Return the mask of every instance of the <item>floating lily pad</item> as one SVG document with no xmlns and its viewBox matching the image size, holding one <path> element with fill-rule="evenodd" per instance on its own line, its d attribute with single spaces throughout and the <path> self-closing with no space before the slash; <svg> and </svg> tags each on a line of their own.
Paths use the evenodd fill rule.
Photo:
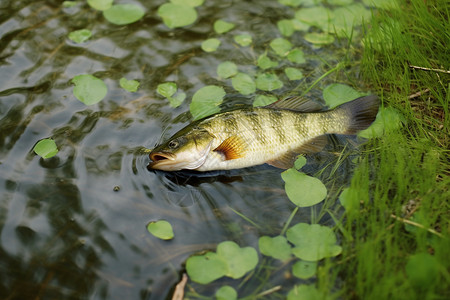
<svg viewBox="0 0 450 300">
<path fill-rule="evenodd" d="M 230 241 L 226 241 L 219 244 L 217 248 L 217 254 L 223 258 L 227 262 L 228 268 L 226 276 L 236 279 L 240 278 L 250 271 L 254 269 L 258 262 L 258 257 L 257 253 L 255 249 L 251 247 L 245 247 L 241 248 L 234 242 Z"/>
<path fill-rule="evenodd" d="M 223 88 L 218 86 L 210 85 L 200 88 L 193 96 L 192 101 L 190 105 L 190 111 L 194 118 L 194 120 L 197 120 L 215 113 L 219 112 L 220 110 L 218 106 L 222 103 L 223 98 L 226 94 Z"/>
<path fill-rule="evenodd" d="M 171 225 L 168 221 L 162 220 L 158 220 L 160 221 L 151 222 L 147 225 L 147 229 L 150 233 L 156 237 L 164 240 L 168 240 L 173 239 L 174 235 L 173 229 Z"/>
<path fill-rule="evenodd" d="M 171 0 L 171 2 L 175 4 L 186 5 L 193 7 L 195 7 L 199 6 L 203 4 L 205 0 Z"/>
<path fill-rule="evenodd" d="M 251 35 L 247 34 L 241 34 L 239 35 L 235 35 L 234 37 L 234 41 L 241 46 L 244 47 L 251 45 L 252 41 L 252 39 Z"/>
<path fill-rule="evenodd" d="M 323 97 L 328 107 L 333 108 L 342 104 L 353 100 L 357 98 L 365 95 L 365 94 L 357 91 L 350 86 L 343 84 L 336 83 L 328 85 L 323 92 Z"/>
<path fill-rule="evenodd" d="M 278 20 L 277 25 L 278 29 L 282 35 L 288 37 L 292 35 L 293 34 L 295 29 L 292 21 L 287 19 L 284 19 L 279 21 Z"/>
<path fill-rule="evenodd" d="M 296 247 L 292 249 L 292 253 L 299 258 L 306 261 L 317 261 L 324 258 L 337 256 L 342 252 L 342 248 L 336 244 L 336 237 L 333 231 L 329 227 L 316 224 L 298 223 L 287 230 L 286 235 L 288 240 L 296 246 Z"/>
<path fill-rule="evenodd" d="M 278 62 L 274 61 L 271 60 L 267 55 L 268 54 L 263 54 L 258 57 L 257 62 L 258 67 L 265 70 L 266 69 L 272 68 L 278 66 Z"/>
<path fill-rule="evenodd" d="M 145 13 L 143 9 L 139 6 L 134 4 L 117 4 L 108 9 L 103 11 L 104 17 L 110 22 L 117 25 L 125 25 L 133 23 L 139 20 L 143 17 Z"/>
<path fill-rule="evenodd" d="M 255 83 L 252 78 L 248 75 L 244 73 L 239 73 L 233 77 L 232 80 L 232 84 L 233 88 L 243 95 L 248 95 L 253 93 L 256 91 L 256 87 Z"/>
<path fill-rule="evenodd" d="M 354 3 L 356 4 L 348 5 L 343 7 L 337 8 L 334 12 L 334 17 L 332 21 L 333 28 L 331 29 L 334 31 L 340 36 L 351 36 L 353 29 L 353 27 L 361 24 L 364 22 L 368 23 L 371 18 L 371 11 L 365 7 L 360 3 Z"/>
<path fill-rule="evenodd" d="M 87 0 L 87 3 L 93 8 L 102 11 L 109 9 L 112 6 L 113 0 Z"/>
<path fill-rule="evenodd" d="M 304 57 L 304 53 L 302 50 L 298 49 L 293 49 L 292 52 L 291 50 L 287 56 L 288 60 L 295 63 L 300 64 L 305 63 L 306 61 Z"/>
<path fill-rule="evenodd" d="M 38 155 L 45 159 L 50 158 L 54 156 L 58 153 L 58 149 L 56 144 L 54 140 L 50 139 L 42 139 L 34 146 L 33 151 Z"/>
<path fill-rule="evenodd" d="M 277 101 L 278 100 L 275 96 L 257 95 L 253 103 L 254 108 L 255 107 L 264 106 L 268 105 Z"/>
<path fill-rule="evenodd" d="M 327 33 L 306 33 L 304 37 L 306 41 L 307 41 L 315 45 L 324 45 L 333 43 L 335 39 L 334 38 L 333 36 Z"/>
<path fill-rule="evenodd" d="M 227 263 L 222 257 L 217 254 L 213 252 L 208 252 L 203 255 L 192 256 L 187 259 L 186 264 L 186 270 L 191 280 L 203 284 L 207 284 L 213 281 L 226 275 L 228 268 Z"/>
<path fill-rule="evenodd" d="M 352 213 L 359 212 L 360 205 L 360 201 L 358 195 L 357 196 L 358 190 L 354 188 L 349 187 L 344 189 L 343 189 L 339 197 L 339 200 L 342 205 L 345 209 L 347 213 Z"/>
<path fill-rule="evenodd" d="M 91 75 L 85 74 L 83 75 L 78 75 L 73 78 L 72 81 L 75 85 L 73 92 L 76 98 L 82 102 L 87 105 L 92 105 L 97 103 L 105 97 L 107 93 L 107 88 L 105 83 L 100 79 Z"/>
<path fill-rule="evenodd" d="M 287 40 L 283 38 L 276 38 L 270 42 L 270 46 L 274 51 L 276 54 L 283 57 L 287 55 L 292 48 L 292 44 Z"/>
<path fill-rule="evenodd" d="M 283 87 L 283 83 L 279 79 L 277 75 L 268 73 L 263 73 L 258 75 L 256 79 L 256 85 L 258 89 L 266 91 L 271 91 Z"/>
<path fill-rule="evenodd" d="M 327 27 L 329 23 L 330 15 L 330 10 L 322 6 L 312 6 L 314 7 L 301 8 L 296 12 L 295 17 L 295 18 L 300 21 L 319 28 Z"/>
<path fill-rule="evenodd" d="M 170 106 L 175 108 L 181 105 L 185 99 L 186 97 L 186 93 L 182 92 L 180 92 L 171 97 L 168 97 L 169 102 Z"/>
<path fill-rule="evenodd" d="M 216 33 L 220 34 L 225 33 L 233 29 L 235 26 L 234 24 L 226 21 L 221 20 L 217 20 L 216 22 L 215 20 L 214 26 L 213 26 Z"/>
<path fill-rule="evenodd" d="M 92 36 L 92 32 L 90 30 L 86 29 L 82 29 L 71 32 L 70 32 L 68 36 L 70 40 L 74 41 L 76 43 L 82 43 L 86 41 Z"/>
<path fill-rule="evenodd" d="M 219 40 L 215 38 L 211 38 L 202 42 L 201 47 L 205 52 L 211 52 L 216 51 L 218 47 L 219 47 L 221 43 L 220 40 Z"/>
<path fill-rule="evenodd" d="M 313 285 L 298 285 L 300 286 L 296 286 L 289 292 L 287 296 L 287 300 L 321 300 L 328 299 Z"/>
<path fill-rule="evenodd" d="M 217 73 L 220 77 L 225 78 L 229 78 L 237 74 L 238 72 L 238 70 L 236 64 L 230 61 L 225 61 L 218 65 L 217 69 Z"/>
<path fill-rule="evenodd" d="M 215 295 L 216 299 L 219 300 L 236 300 L 238 295 L 236 291 L 233 287 L 229 286 L 222 286 L 222 287 L 218 289 Z"/>
<path fill-rule="evenodd" d="M 130 92 L 135 92 L 137 91 L 140 84 L 138 81 L 134 80 L 129 80 L 123 77 L 123 78 L 120 79 L 119 83 L 122 88 Z"/>
<path fill-rule="evenodd" d="M 164 24 L 170 28 L 174 28 L 181 27 L 193 24 L 197 19 L 197 12 L 193 7 L 183 4 L 165 3 L 159 7 L 157 12 L 159 16 L 163 19 Z"/>
<path fill-rule="evenodd" d="M 176 93 L 177 89 L 177 87 L 176 83 L 172 82 L 168 82 L 160 84 L 157 87 L 157 93 L 167 98 L 171 97 L 172 96 Z"/>
<path fill-rule="evenodd" d="M 258 241 L 260 252 L 263 254 L 283 261 L 288 260 L 291 256 L 291 247 L 287 240 L 284 236 L 275 236 L 277 237 L 261 236 Z"/>
<path fill-rule="evenodd" d="M 299 80 L 303 78 L 304 77 L 302 71 L 298 69 L 290 67 L 289 67 L 285 69 L 285 73 L 289 79 L 290 80 Z"/>
<path fill-rule="evenodd" d="M 303 156 L 299 156 L 296 160 L 294 164 L 295 169 L 300 170 L 305 164 L 306 166 L 307 161 L 305 157 Z"/>
<path fill-rule="evenodd" d="M 311 25 L 302 21 L 301 21 L 297 19 L 292 19 L 291 21 L 294 28 L 294 30 L 299 31 L 308 31 L 310 29 Z"/>
<path fill-rule="evenodd" d="M 316 274 L 317 268 L 317 262 L 301 261 L 297 261 L 292 267 L 292 271 L 293 275 L 301 279 L 308 279 L 312 277 Z"/>
<path fill-rule="evenodd" d="M 381 108 L 380 109 L 374 122 L 370 127 L 358 133 L 358 137 L 369 138 L 380 137 L 387 133 L 397 130 L 402 127 L 402 125 L 406 123 L 406 121 L 399 111 L 391 107 Z"/>
<path fill-rule="evenodd" d="M 285 189 L 288 196 L 291 201 L 296 205 L 300 207 L 306 207 L 314 205 L 324 200 L 327 194 L 327 190 L 323 183 L 318 179 L 314 177 L 309 176 L 292 168 L 290 168 L 282 173 L 282 178 L 285 182 Z"/>
</svg>

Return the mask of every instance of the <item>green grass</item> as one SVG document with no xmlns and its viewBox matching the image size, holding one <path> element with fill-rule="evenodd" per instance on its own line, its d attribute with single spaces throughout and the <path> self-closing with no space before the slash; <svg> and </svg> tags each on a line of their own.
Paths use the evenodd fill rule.
<svg viewBox="0 0 450 300">
<path fill-rule="evenodd" d="M 343 236 L 342 246 L 344 250 L 340 261 L 328 261 L 323 267 L 331 272 L 319 272 L 318 279 L 320 289 L 328 290 L 331 273 L 336 273 L 342 281 L 335 295 L 348 299 L 450 299 L 450 167 L 449 150 L 450 146 L 449 131 L 450 126 L 449 107 L 450 74 L 444 72 L 450 70 L 450 4 L 445 0 L 426 1 L 422 0 L 400 0 L 401 9 L 381 12 L 375 15 L 366 33 L 364 54 L 361 67 L 367 84 L 383 98 L 383 104 L 397 109 L 405 116 L 406 124 L 401 130 L 372 141 L 352 179 L 353 199 L 361 203 L 359 210 L 346 213 L 341 223 L 347 234 Z M 428 253 L 436 266 L 420 258 L 413 263 L 415 254 Z M 409 65 L 422 67 L 436 70 L 420 70 Z"/>
</svg>

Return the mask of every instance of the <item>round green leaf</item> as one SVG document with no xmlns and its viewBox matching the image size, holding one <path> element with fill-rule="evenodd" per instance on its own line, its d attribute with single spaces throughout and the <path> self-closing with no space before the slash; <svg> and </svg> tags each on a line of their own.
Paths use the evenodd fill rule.
<svg viewBox="0 0 450 300">
<path fill-rule="evenodd" d="M 263 54 L 258 57 L 257 62 L 258 67 L 264 70 L 278 66 L 278 62 L 274 61 L 271 60 L 267 55 L 268 54 Z"/>
<path fill-rule="evenodd" d="M 358 137 L 367 138 L 379 137 L 389 132 L 395 131 L 402 127 L 402 126 L 406 121 L 399 111 L 391 107 L 381 108 L 380 109 L 375 120 L 370 127 L 358 133 Z"/>
<path fill-rule="evenodd" d="M 300 286 L 296 286 L 288 293 L 287 300 L 321 300 L 328 299 L 318 291 L 314 285 L 298 285 Z"/>
<path fill-rule="evenodd" d="M 232 80 L 232 86 L 243 95 L 248 95 L 253 93 L 256 91 L 256 87 L 255 83 L 252 78 L 248 75 L 244 73 L 239 73 L 233 77 Z"/>
<path fill-rule="evenodd" d="M 278 100 L 275 96 L 257 95 L 253 103 L 253 105 L 254 107 L 265 106 L 277 101 Z"/>
<path fill-rule="evenodd" d="M 323 93 L 323 97 L 328 107 L 333 108 L 342 104 L 353 100 L 366 94 L 357 91 L 349 86 L 344 84 L 335 83 L 329 85 L 324 89 Z"/>
<path fill-rule="evenodd" d="M 382 9 L 389 10 L 398 9 L 400 4 L 395 1 L 389 0 L 363 0 L 362 2 L 367 6 L 382 8 Z"/>
<path fill-rule="evenodd" d="M 213 281 L 226 275 L 228 270 L 227 263 L 223 258 L 215 253 L 211 252 L 207 252 L 206 254 L 197 256 L 192 256 L 187 259 L 186 264 L 186 270 L 188 274 L 190 279 L 198 283 L 207 284 Z"/>
<path fill-rule="evenodd" d="M 299 170 L 300 169 L 305 165 L 306 165 L 306 161 L 307 162 L 305 157 L 303 156 L 299 156 L 296 160 L 294 164 L 295 169 Z"/>
<path fill-rule="evenodd" d="M 347 213 L 354 213 L 359 212 L 360 205 L 360 201 L 358 195 L 358 190 L 354 188 L 349 187 L 344 189 L 343 189 L 339 197 L 339 200 L 342 205 L 345 209 Z"/>
<path fill-rule="evenodd" d="M 218 289 L 215 295 L 216 299 L 219 300 L 236 300 L 238 295 L 237 294 L 236 290 L 233 287 L 229 286 L 222 286 L 222 287 Z"/>
<path fill-rule="evenodd" d="M 301 21 L 297 19 L 292 19 L 291 21 L 295 30 L 300 31 L 308 31 L 310 29 L 311 25 L 302 21 Z"/>
<path fill-rule="evenodd" d="M 127 80 L 126 78 L 122 77 L 119 82 L 120 86 L 124 89 L 130 92 L 136 92 L 140 84 L 138 81 L 134 80 Z"/>
<path fill-rule="evenodd" d="M 285 189 L 288 196 L 291 201 L 296 205 L 300 207 L 306 207 L 314 205 L 320 202 L 325 198 L 327 194 L 327 190 L 323 183 L 318 179 L 314 177 L 309 176 L 303 173 L 299 172 L 293 168 L 290 168 L 282 173 L 282 178 L 285 182 Z"/>
<path fill-rule="evenodd" d="M 334 38 L 332 35 L 325 33 L 306 33 L 304 37 L 306 41 L 316 45 L 323 45 L 330 44 L 334 42 Z"/>
<path fill-rule="evenodd" d="M 290 80 L 299 80 L 303 78 L 304 77 L 302 71 L 298 69 L 290 67 L 289 67 L 285 69 L 285 73 L 289 79 Z"/>
<path fill-rule="evenodd" d="M 211 38 L 202 42 L 201 47 L 205 52 L 211 52 L 216 51 L 218 47 L 219 47 L 221 43 L 220 40 L 219 40 L 215 38 Z"/>
<path fill-rule="evenodd" d="M 234 37 L 234 41 L 238 44 L 243 47 L 249 46 L 252 42 L 252 38 L 251 35 L 247 34 L 241 34 L 239 35 L 235 35 Z"/>
<path fill-rule="evenodd" d="M 256 81 L 256 85 L 258 89 L 266 91 L 271 91 L 283 87 L 283 84 L 275 74 L 264 73 L 257 75 Z"/>
<path fill-rule="evenodd" d="M 254 269 L 258 262 L 258 257 L 257 253 L 255 249 L 251 247 L 245 247 L 241 248 L 234 242 L 230 241 L 226 241 L 219 244 L 217 248 L 217 255 L 221 257 L 227 263 L 228 269 L 226 276 L 236 279 L 241 278 L 246 273 Z"/>
<path fill-rule="evenodd" d="M 306 61 L 304 57 L 304 54 L 302 50 L 298 49 L 293 49 L 292 52 L 291 50 L 287 56 L 288 60 L 295 63 L 300 64 L 305 63 Z"/>
<path fill-rule="evenodd" d="M 183 4 L 165 3 L 159 7 L 158 12 L 157 10 L 158 15 L 162 18 L 165 25 L 171 28 L 181 27 L 193 24 L 197 18 L 197 12 L 193 7 Z"/>
<path fill-rule="evenodd" d="M 176 107 L 180 106 L 185 99 L 186 98 L 186 94 L 182 92 L 178 93 L 172 97 L 168 97 L 169 103 L 172 107 L 176 108 Z"/>
<path fill-rule="evenodd" d="M 48 158 L 55 156 L 58 152 L 57 146 L 54 140 L 50 139 L 42 139 L 34 146 L 33 151 L 38 155 L 45 159 Z"/>
<path fill-rule="evenodd" d="M 112 6 L 113 0 L 87 0 L 87 3 L 93 8 L 102 11 L 109 9 Z"/>
<path fill-rule="evenodd" d="M 221 34 L 229 31 L 233 29 L 236 26 L 232 23 L 221 20 L 216 20 L 213 26 L 216 33 Z"/>
<path fill-rule="evenodd" d="M 286 235 L 288 240 L 296 246 L 296 247 L 292 249 L 292 253 L 297 257 L 303 260 L 310 261 L 317 261 L 326 257 L 333 257 L 338 255 L 342 252 L 342 248 L 336 244 L 336 237 L 333 231 L 328 227 L 316 224 L 298 223 L 287 230 Z"/>
<path fill-rule="evenodd" d="M 317 262 L 301 261 L 297 261 L 292 267 L 292 269 L 293 275 L 301 279 L 306 279 L 310 278 L 316 274 L 317 266 Z"/>
<path fill-rule="evenodd" d="M 228 78 L 233 76 L 237 74 L 238 72 L 238 70 L 236 64 L 230 61 L 226 61 L 218 65 L 217 70 L 218 77 L 219 76 L 223 78 Z"/>
<path fill-rule="evenodd" d="M 192 101 L 190 105 L 190 111 L 194 118 L 194 120 L 197 120 L 218 112 L 220 111 L 219 106 L 222 102 L 223 98 L 226 94 L 223 88 L 218 86 L 211 85 L 200 88 L 193 96 Z"/>
<path fill-rule="evenodd" d="M 289 6 L 296 7 L 300 5 L 303 0 L 279 0 L 280 3 L 284 5 Z"/>
<path fill-rule="evenodd" d="M 291 247 L 284 236 L 268 237 L 270 236 L 261 236 L 258 242 L 260 251 L 262 254 L 284 261 L 288 260 L 291 256 Z"/>
<path fill-rule="evenodd" d="M 196 7 L 202 5 L 204 2 L 204 0 L 171 0 L 171 2 L 175 4 L 186 5 L 193 7 Z"/>
<path fill-rule="evenodd" d="M 277 25 L 278 29 L 282 35 L 287 37 L 291 36 L 294 32 L 294 26 L 292 21 L 287 19 L 284 19 L 279 21 L 278 20 Z"/>
<path fill-rule="evenodd" d="M 145 13 L 143 9 L 139 6 L 134 4 L 117 4 L 108 9 L 103 12 L 104 17 L 110 22 L 117 25 L 125 25 L 133 23 L 137 21 L 143 17 Z"/>
<path fill-rule="evenodd" d="M 176 93 L 177 89 L 177 87 L 176 83 L 171 82 L 168 82 L 160 84 L 157 87 L 157 93 L 167 98 L 168 98 L 172 96 Z"/>
<path fill-rule="evenodd" d="M 158 220 L 160 221 L 151 222 L 147 225 L 147 229 L 150 233 L 156 237 L 164 240 L 168 240 L 173 239 L 174 235 L 172 227 L 170 223 L 164 220 Z"/>
<path fill-rule="evenodd" d="M 78 75 L 73 78 L 72 81 L 75 85 L 73 92 L 76 98 L 87 105 L 92 105 L 97 103 L 105 97 L 107 93 L 107 88 L 105 83 L 100 79 L 88 74 Z"/>
<path fill-rule="evenodd" d="M 296 19 L 300 21 L 319 28 L 327 27 L 329 22 L 330 16 L 330 10 L 322 6 L 311 6 L 313 7 L 301 8 L 296 12 L 295 17 Z"/>
<path fill-rule="evenodd" d="M 274 50 L 276 54 L 283 57 L 287 55 L 292 48 L 292 44 L 287 40 L 283 38 L 276 38 L 270 42 L 270 47 Z"/>
<path fill-rule="evenodd" d="M 92 33 L 90 30 L 86 29 L 82 29 L 71 32 L 70 32 L 68 36 L 70 40 L 74 41 L 76 43 L 82 43 L 89 39 L 92 35 Z"/>
</svg>

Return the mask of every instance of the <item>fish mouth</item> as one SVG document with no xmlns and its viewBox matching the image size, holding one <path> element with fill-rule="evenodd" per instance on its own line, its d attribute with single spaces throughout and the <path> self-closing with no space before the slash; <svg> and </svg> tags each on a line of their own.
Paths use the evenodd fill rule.
<svg viewBox="0 0 450 300">
<path fill-rule="evenodd" d="M 160 152 L 156 152 L 154 153 L 150 153 L 149 156 L 152 161 L 151 163 L 150 161 L 149 167 L 156 169 L 160 169 L 162 167 L 173 164 L 175 160 L 175 155 L 168 153 Z"/>
</svg>

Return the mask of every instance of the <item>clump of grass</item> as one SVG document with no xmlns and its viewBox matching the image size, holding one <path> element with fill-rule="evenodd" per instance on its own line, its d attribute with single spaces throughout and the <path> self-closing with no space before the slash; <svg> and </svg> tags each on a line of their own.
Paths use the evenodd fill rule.
<svg viewBox="0 0 450 300">
<path fill-rule="evenodd" d="M 421 0 L 400 0 L 401 10 L 382 11 L 374 17 L 366 38 L 362 66 L 366 81 L 373 84 L 372 90 L 377 90 L 384 100 L 384 105 L 395 107 L 405 116 L 406 125 L 401 129 L 372 142 L 372 146 L 363 158 L 353 177 L 351 187 L 354 191 L 351 197 L 361 203 L 359 210 L 346 213 L 343 222 L 345 232 L 343 244 L 344 250 L 342 259 L 331 268 L 342 279 L 339 294 L 347 299 L 442 299 L 450 297 L 450 262 L 448 254 L 450 247 L 450 183 L 449 134 L 450 122 L 448 106 L 450 87 L 449 83 L 450 55 L 449 48 L 450 42 L 449 3 L 444 0 L 425 1 Z M 432 279 L 418 285 L 411 278 L 411 270 L 406 267 L 411 257 L 419 253 L 426 253 L 434 257 L 439 266 Z M 319 276 L 319 283 L 328 280 L 330 275 Z"/>
</svg>

